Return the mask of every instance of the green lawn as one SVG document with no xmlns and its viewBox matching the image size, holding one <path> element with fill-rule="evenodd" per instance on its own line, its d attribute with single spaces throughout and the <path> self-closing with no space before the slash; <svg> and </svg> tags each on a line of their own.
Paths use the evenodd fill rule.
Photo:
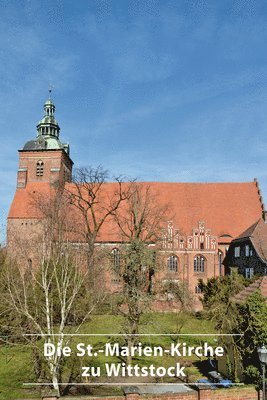
<svg viewBox="0 0 267 400">
<path fill-rule="evenodd" d="M 9 400 L 38 398 L 40 395 L 39 389 L 29 388 L 23 387 L 23 382 L 36 382 L 33 370 L 33 361 L 31 357 L 31 351 L 29 347 L 21 345 L 11 345 L 7 346 L 2 344 L 0 347 L 0 400 Z M 177 332 L 177 315 L 169 313 L 153 313 L 143 316 L 140 333 L 154 333 L 167 334 Z M 84 325 L 79 333 L 109 333 L 111 334 L 122 333 L 122 320 L 119 316 L 105 315 L 97 315 L 92 317 L 91 321 Z M 213 333 L 214 329 L 211 321 L 200 319 L 190 315 L 179 316 L 179 321 L 184 321 L 180 327 L 180 333 Z M 144 344 L 169 346 L 176 337 L 167 335 L 163 337 L 147 336 L 140 336 L 140 341 Z M 76 337 L 72 342 L 71 348 L 75 348 L 75 343 L 81 342 L 90 343 L 100 349 L 107 337 Z M 205 340 L 214 345 L 214 337 L 191 337 L 183 336 L 179 339 L 191 345 L 199 344 Z M 149 359 L 149 363 L 165 366 L 173 365 L 173 358 L 166 356 L 160 359 Z M 196 367 L 189 365 L 188 372 L 193 380 L 198 378 L 199 373 Z M 108 361 L 100 356 L 94 362 L 95 367 Z M 146 365 L 148 361 L 141 358 L 134 361 L 140 364 Z M 86 358 L 79 361 L 84 365 L 87 365 Z M 112 361 L 118 361 L 115 357 Z M 111 336 L 109 340 L 115 339 Z M 116 341 L 123 340 L 116 338 Z M 190 363 L 194 359 L 190 358 Z M 66 360 L 70 364 L 71 360 Z M 40 340 L 40 347 L 42 345 Z"/>
<path fill-rule="evenodd" d="M 36 392 L 35 390 L 23 388 L 22 383 L 35 380 L 32 368 L 31 349 L 21 345 L 5 346 L 1 345 L 0 348 L 0 400 L 13 400 L 21 398 L 25 398 L 30 399 L 36 397 Z"/>
</svg>

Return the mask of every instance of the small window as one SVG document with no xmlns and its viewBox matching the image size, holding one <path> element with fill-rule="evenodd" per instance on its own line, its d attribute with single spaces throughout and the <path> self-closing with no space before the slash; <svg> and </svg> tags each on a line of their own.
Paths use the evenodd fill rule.
<svg viewBox="0 0 267 400">
<path fill-rule="evenodd" d="M 237 257 L 235 258 L 240 257 L 240 247 L 238 246 L 234 248 L 234 256 Z"/>
<path fill-rule="evenodd" d="M 36 169 L 36 176 L 43 176 L 44 170 L 44 165 L 43 161 L 39 160 L 38 162 L 37 160 Z"/>
<path fill-rule="evenodd" d="M 113 267 L 116 269 L 118 269 L 120 265 L 120 251 L 116 248 L 115 247 L 112 251 L 113 259 Z"/>
<path fill-rule="evenodd" d="M 245 276 L 247 279 L 251 279 L 253 277 L 254 273 L 254 268 L 247 267 L 249 268 L 245 268 Z"/>
<path fill-rule="evenodd" d="M 178 272 L 178 257 L 174 255 L 173 255 L 169 257 L 167 261 L 167 268 L 169 272 Z"/>
<path fill-rule="evenodd" d="M 204 272 L 205 268 L 205 264 L 206 260 L 203 255 L 199 255 L 194 258 L 194 272 Z"/>
<path fill-rule="evenodd" d="M 203 250 L 204 248 L 204 243 L 202 241 L 200 244 L 200 249 Z"/>
<path fill-rule="evenodd" d="M 197 294 L 201 294 L 202 292 L 201 288 L 199 285 L 195 287 L 195 293 Z"/>
<path fill-rule="evenodd" d="M 251 246 L 247 245 L 245 247 L 245 255 L 247 258 L 250 254 L 250 247 Z"/>
</svg>

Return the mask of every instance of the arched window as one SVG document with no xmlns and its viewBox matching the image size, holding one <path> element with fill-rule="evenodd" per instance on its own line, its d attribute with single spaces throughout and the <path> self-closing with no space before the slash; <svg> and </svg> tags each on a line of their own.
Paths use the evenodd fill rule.
<svg viewBox="0 0 267 400">
<path fill-rule="evenodd" d="M 36 167 L 36 176 L 43 176 L 44 170 L 44 165 L 43 161 L 39 160 L 38 162 L 37 160 Z"/>
<path fill-rule="evenodd" d="M 206 259 L 202 255 L 198 255 L 194 257 L 194 272 L 204 272 L 205 268 Z"/>
<path fill-rule="evenodd" d="M 119 268 L 120 264 L 120 251 L 116 248 L 115 247 L 112 251 L 113 259 L 113 267 L 117 269 Z"/>
<path fill-rule="evenodd" d="M 169 272 L 178 272 L 178 257 L 174 255 L 172 255 L 168 258 L 167 263 L 167 267 Z"/>
</svg>

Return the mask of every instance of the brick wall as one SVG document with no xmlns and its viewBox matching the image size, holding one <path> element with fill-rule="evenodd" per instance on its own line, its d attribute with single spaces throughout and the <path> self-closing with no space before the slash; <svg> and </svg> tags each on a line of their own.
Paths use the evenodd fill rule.
<svg viewBox="0 0 267 400">
<path fill-rule="evenodd" d="M 141 395 L 134 393 L 127 394 L 125 397 L 121 396 L 94 397 L 87 396 L 83 397 L 79 397 L 71 398 L 73 400 L 261 400 L 262 398 L 256 390 L 252 387 L 239 387 L 241 388 L 211 390 L 206 388 L 200 388 L 191 392 L 183 393 L 170 394 L 158 395 Z M 56 400 L 57 398 L 50 397 L 49 400 Z M 47 396 L 42 398 L 45 400 L 48 400 Z"/>
<path fill-rule="evenodd" d="M 253 388 L 249 388 L 245 387 L 247 388 L 243 388 L 227 389 L 228 390 L 222 389 L 212 391 L 211 400 L 233 400 L 231 399 L 240 400 L 260 400 L 259 393 Z"/>
<path fill-rule="evenodd" d="M 169 394 L 154 396 L 156 395 L 150 395 L 126 394 L 126 400 L 260 400 L 261 398 L 256 390 L 252 387 L 243 387 L 241 388 L 225 389 L 221 389 L 213 390 L 206 388 L 200 388 L 194 391 L 185 393 Z"/>
</svg>

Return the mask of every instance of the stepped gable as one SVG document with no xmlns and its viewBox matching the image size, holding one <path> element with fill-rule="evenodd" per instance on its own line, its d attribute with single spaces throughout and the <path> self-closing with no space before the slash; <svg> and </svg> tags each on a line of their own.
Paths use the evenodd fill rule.
<svg viewBox="0 0 267 400">
<path fill-rule="evenodd" d="M 218 237 L 219 243 L 226 243 L 237 237 L 240 231 L 253 224 L 255 220 L 259 220 L 262 216 L 262 209 L 263 205 L 259 193 L 258 184 L 255 182 L 235 183 L 182 183 L 152 182 L 148 183 L 161 204 L 169 206 L 173 226 L 178 229 L 186 235 L 192 235 L 192 229 L 198 226 L 199 221 L 205 221 L 205 226 L 211 229 L 211 234 Z M 28 182 L 25 188 L 21 188 L 17 189 L 10 210 L 8 218 L 12 219 L 29 218 L 27 219 L 38 218 L 31 205 L 32 192 L 38 192 L 46 196 L 52 191 L 51 186 L 45 182 Z M 102 230 L 98 238 L 99 241 L 121 241 L 121 235 L 118 235 L 117 231 L 111 221 L 104 224 Z M 103 186 L 103 193 L 107 193 L 108 197 L 116 188 L 116 183 L 105 183 Z M 66 186 L 69 191 L 75 191 L 75 185 L 67 182 Z"/>
<path fill-rule="evenodd" d="M 254 282 L 247 287 L 243 289 L 243 290 L 233 297 L 234 302 L 238 303 L 242 303 L 246 301 L 247 298 L 257 290 L 259 290 L 267 302 L 267 276 L 262 276 Z"/>
<path fill-rule="evenodd" d="M 252 225 L 246 230 L 241 234 L 240 234 L 236 240 L 238 241 L 238 239 L 250 238 L 251 241 L 258 255 L 264 263 L 265 262 L 267 261 L 267 223 L 266 223 L 261 219 L 260 218 L 257 222 Z"/>
</svg>

